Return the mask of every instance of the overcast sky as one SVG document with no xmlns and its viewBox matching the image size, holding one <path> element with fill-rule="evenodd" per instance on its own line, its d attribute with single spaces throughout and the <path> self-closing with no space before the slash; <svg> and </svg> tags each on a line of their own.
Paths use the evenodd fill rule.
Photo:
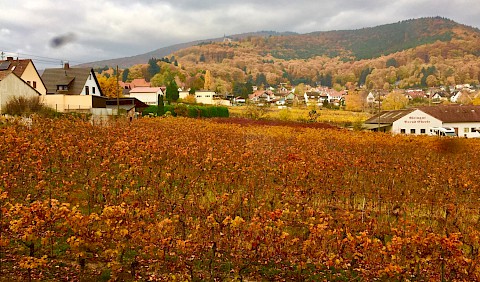
<svg viewBox="0 0 480 282">
<path fill-rule="evenodd" d="M 59 67 L 62 60 L 68 60 L 72 65 L 141 54 L 174 44 L 219 37 L 242 33 L 268 30 L 281 32 L 290 31 L 301 33 L 369 27 L 415 18 L 437 16 L 445 17 L 462 24 L 480 28 L 480 6 L 478 0 L 340 0 L 334 1 L 312 0 L 264 0 L 260 1 L 246 0 L 175 0 L 169 1 L 139 0 L 0 0 L 0 50 L 9 56 L 35 59 L 36 68 L 49 67 Z"/>
</svg>

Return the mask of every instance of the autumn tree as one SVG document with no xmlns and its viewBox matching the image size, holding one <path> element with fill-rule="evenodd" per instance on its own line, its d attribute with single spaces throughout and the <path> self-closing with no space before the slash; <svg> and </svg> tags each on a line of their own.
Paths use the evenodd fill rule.
<svg viewBox="0 0 480 282">
<path fill-rule="evenodd" d="M 206 70 L 205 77 L 204 85 L 203 89 L 206 90 L 212 90 L 213 84 L 214 86 L 213 79 L 211 72 L 208 70 Z"/>
<path fill-rule="evenodd" d="M 295 87 L 294 94 L 301 96 L 303 96 L 304 95 L 306 91 L 306 87 L 305 84 L 301 83 Z"/>
<path fill-rule="evenodd" d="M 352 91 L 345 97 L 346 99 L 346 110 L 355 111 L 362 111 L 365 109 L 367 102 L 366 98 L 367 94 L 366 91 Z"/>
<path fill-rule="evenodd" d="M 408 98 L 400 92 L 394 92 L 396 91 L 392 92 L 386 96 L 382 103 L 382 109 L 385 110 L 396 110 L 405 108 L 408 104 Z"/>
<path fill-rule="evenodd" d="M 102 75 L 98 77 L 98 81 L 100 85 L 102 91 L 105 96 L 109 98 L 116 98 L 118 94 L 121 98 L 123 96 L 122 93 L 122 88 L 118 85 L 116 77 L 113 76 L 108 78 Z"/>
<path fill-rule="evenodd" d="M 435 75 L 428 75 L 426 79 L 426 83 L 428 87 L 433 87 L 437 85 L 437 79 Z"/>
</svg>

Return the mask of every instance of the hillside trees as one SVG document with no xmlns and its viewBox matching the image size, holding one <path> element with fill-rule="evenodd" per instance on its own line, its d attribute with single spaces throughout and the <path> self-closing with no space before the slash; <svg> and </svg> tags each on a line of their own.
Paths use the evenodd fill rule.
<svg viewBox="0 0 480 282">
<path fill-rule="evenodd" d="M 390 44 L 391 49 L 362 50 L 363 53 L 382 51 L 372 58 L 357 61 L 354 56 L 355 52 L 347 49 L 355 47 L 349 43 L 355 41 L 363 42 L 376 34 L 371 30 L 363 30 L 360 37 L 351 37 L 356 33 L 348 32 L 344 34 L 321 34 L 296 36 L 294 41 L 290 36 L 251 37 L 237 40 L 234 44 L 206 43 L 179 50 L 169 59 L 162 61 L 157 64 L 163 69 L 158 73 L 163 73 L 164 63 L 175 75 L 177 83 L 183 87 L 200 89 L 205 87 L 205 76 L 198 73 L 208 69 L 215 78 L 210 89 L 232 89 L 234 82 L 245 83 L 248 76 L 253 76 L 255 85 L 260 87 L 284 82 L 294 85 L 302 83 L 313 85 L 317 83 L 338 89 L 365 85 L 370 88 L 392 88 L 429 87 L 457 83 L 466 83 L 475 84 L 479 83 L 480 67 L 479 51 L 480 37 L 474 37 L 475 33 L 458 26 L 451 36 L 463 38 L 446 41 L 445 29 L 429 38 L 428 29 L 437 32 L 437 27 L 430 25 L 437 20 L 428 19 L 421 22 L 419 26 L 412 25 L 413 30 L 404 30 L 391 27 L 382 27 L 379 36 L 393 37 L 392 41 L 383 41 L 378 44 Z M 148 71 L 149 64 L 130 68 L 129 79 L 137 78 Z M 154 75 L 151 80 L 156 85 L 166 85 L 171 78 L 159 78 Z M 404 37 L 407 33 L 412 36 L 405 45 Z M 174 61 L 178 61 L 180 67 L 175 67 Z M 451 24 L 446 24 L 444 28 L 450 28 Z M 398 26 L 411 26 L 403 23 Z M 365 48 L 362 42 L 358 47 Z M 385 31 L 392 30 L 392 35 Z M 418 38 L 418 43 L 411 39 Z M 180 72 L 185 78 L 179 77 Z M 420 26 L 429 23 L 424 27 Z M 334 35 L 335 37 L 325 38 Z"/>
<path fill-rule="evenodd" d="M 385 110 L 397 110 L 405 108 L 408 104 L 408 98 L 403 94 L 399 92 L 394 91 L 390 93 L 383 99 L 382 104 L 382 109 Z"/>
<path fill-rule="evenodd" d="M 158 73 L 160 72 L 160 67 L 158 64 L 158 60 L 154 58 L 150 58 L 148 62 L 147 74 L 149 74 L 144 78 L 148 81 Z"/>
<path fill-rule="evenodd" d="M 240 82 L 234 82 L 233 85 L 232 90 L 232 94 L 236 96 L 240 96 L 244 98 L 248 98 L 248 95 L 252 93 L 253 93 L 253 88 L 251 83 L 249 82 L 244 83 Z"/>
</svg>

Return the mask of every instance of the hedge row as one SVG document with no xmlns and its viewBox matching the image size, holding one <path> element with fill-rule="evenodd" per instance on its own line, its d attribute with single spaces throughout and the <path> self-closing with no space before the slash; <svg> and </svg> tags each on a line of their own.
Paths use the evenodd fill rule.
<svg viewBox="0 0 480 282">
<path fill-rule="evenodd" d="M 195 105 L 177 104 L 175 105 L 165 105 L 164 109 L 165 113 L 170 112 L 174 116 L 180 116 L 196 118 L 197 117 L 209 118 L 214 117 L 229 117 L 229 111 L 227 107 L 221 106 L 213 106 Z M 143 111 L 143 115 L 147 115 L 151 114 L 155 115 L 157 112 L 157 106 L 151 105 Z"/>
</svg>

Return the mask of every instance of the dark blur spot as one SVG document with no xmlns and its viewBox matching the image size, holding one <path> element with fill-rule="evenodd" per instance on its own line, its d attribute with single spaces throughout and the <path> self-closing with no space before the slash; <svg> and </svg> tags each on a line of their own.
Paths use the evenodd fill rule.
<svg viewBox="0 0 480 282">
<path fill-rule="evenodd" d="M 67 33 L 69 34 L 62 35 L 55 37 L 51 40 L 51 45 L 53 48 L 57 48 L 62 46 L 66 44 L 75 40 L 75 35 L 72 33 Z"/>
</svg>

